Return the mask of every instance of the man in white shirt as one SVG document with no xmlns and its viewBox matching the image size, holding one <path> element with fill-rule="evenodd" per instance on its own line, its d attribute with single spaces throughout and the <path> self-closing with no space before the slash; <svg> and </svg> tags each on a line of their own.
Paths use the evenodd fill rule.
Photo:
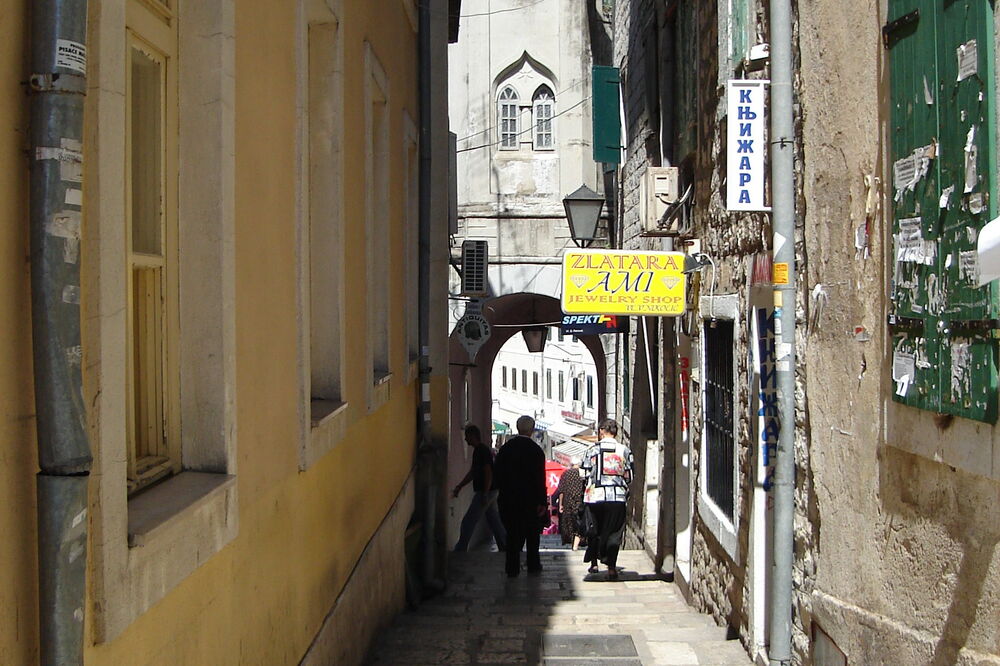
<svg viewBox="0 0 1000 666">
<path fill-rule="evenodd" d="M 606 419 L 599 424 L 598 431 L 599 441 L 588 450 L 581 466 L 585 473 L 584 502 L 594 524 L 588 536 L 588 546 L 584 560 L 591 563 L 588 573 L 598 573 L 597 561 L 607 564 L 609 580 L 618 580 L 616 563 L 624 532 L 629 485 L 632 479 L 633 458 L 629 449 L 615 439 L 618 433 L 618 425 L 613 419 Z"/>
</svg>

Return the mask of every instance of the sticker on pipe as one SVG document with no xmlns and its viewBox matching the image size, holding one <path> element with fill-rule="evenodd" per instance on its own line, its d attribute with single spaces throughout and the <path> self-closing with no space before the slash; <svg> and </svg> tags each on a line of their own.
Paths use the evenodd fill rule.
<svg viewBox="0 0 1000 666">
<path fill-rule="evenodd" d="M 82 74 L 86 74 L 86 47 L 84 44 L 69 40 L 58 39 L 57 42 L 55 56 L 55 68 L 61 68 L 68 69 Z"/>
</svg>

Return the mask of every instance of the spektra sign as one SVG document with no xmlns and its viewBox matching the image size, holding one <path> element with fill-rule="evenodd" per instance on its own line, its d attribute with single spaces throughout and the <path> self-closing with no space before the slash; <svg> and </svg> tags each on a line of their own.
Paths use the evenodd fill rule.
<svg viewBox="0 0 1000 666">
<path fill-rule="evenodd" d="M 562 316 L 561 330 L 564 335 L 582 335 L 627 333 L 629 328 L 629 319 L 623 316 L 602 314 L 566 314 Z"/>
<path fill-rule="evenodd" d="M 684 313 L 686 279 L 683 273 L 684 257 L 683 253 L 604 250 L 570 250 L 563 255 L 563 272 L 562 309 L 565 314 L 592 314 L 646 316 L 678 316 Z"/>
<path fill-rule="evenodd" d="M 727 155 L 727 210 L 770 211 L 764 200 L 766 170 L 765 165 L 766 131 L 764 107 L 767 80 L 729 80 L 728 84 Z"/>
</svg>

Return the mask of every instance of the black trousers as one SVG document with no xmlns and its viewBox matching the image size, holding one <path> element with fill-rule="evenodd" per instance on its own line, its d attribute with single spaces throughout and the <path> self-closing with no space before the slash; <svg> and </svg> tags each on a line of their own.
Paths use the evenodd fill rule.
<svg viewBox="0 0 1000 666">
<path fill-rule="evenodd" d="M 586 506 L 590 511 L 593 522 L 591 529 L 588 535 L 588 545 L 584 560 L 596 564 L 598 560 L 604 563 L 611 569 L 615 568 L 618 554 L 623 538 L 626 514 L 626 502 L 598 502 Z"/>
<path fill-rule="evenodd" d="M 508 575 L 517 575 L 520 571 L 520 555 L 522 548 L 526 546 L 527 554 L 527 571 L 541 571 L 541 565 L 539 552 L 540 536 L 540 523 L 536 508 L 506 505 L 501 503 L 499 507 L 500 511 L 500 516 L 507 533 L 505 569 Z"/>
</svg>

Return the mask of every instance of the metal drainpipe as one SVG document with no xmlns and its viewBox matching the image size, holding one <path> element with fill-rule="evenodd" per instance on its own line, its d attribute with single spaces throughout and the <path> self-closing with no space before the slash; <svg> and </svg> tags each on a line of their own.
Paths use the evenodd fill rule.
<svg viewBox="0 0 1000 666">
<path fill-rule="evenodd" d="M 795 459 L 795 327 L 796 300 L 794 166 L 795 136 L 792 81 L 791 12 L 789 0 L 770 0 L 771 56 L 771 149 L 773 208 L 773 264 L 777 275 L 782 264 L 787 268 L 788 279 L 782 284 L 775 284 L 774 299 L 777 334 L 779 346 L 777 369 L 780 427 L 774 481 L 775 507 L 773 544 L 774 554 L 770 626 L 769 658 L 771 666 L 782 666 L 791 662 L 792 602 L 792 568 L 794 560 Z"/>
<path fill-rule="evenodd" d="M 86 576 L 88 477 L 92 460 L 86 431 L 81 365 L 79 245 L 82 208 L 82 150 L 86 60 L 87 0 L 36 0 L 31 3 L 31 105 L 30 233 L 31 247 L 32 327 L 36 420 L 40 472 L 37 476 L 40 662 L 44 666 L 82 664 Z"/>
<path fill-rule="evenodd" d="M 419 154 L 419 249 L 418 268 L 419 332 L 420 442 L 418 479 L 423 480 L 424 504 L 423 539 L 424 549 L 423 575 L 425 587 L 437 587 L 437 556 L 436 539 L 437 497 L 439 493 L 438 472 L 439 462 L 431 431 L 430 340 L 430 321 L 431 219 L 432 161 L 431 93 L 431 4 L 434 0 L 422 0 L 419 4 L 419 123 L 420 131 Z"/>
</svg>

